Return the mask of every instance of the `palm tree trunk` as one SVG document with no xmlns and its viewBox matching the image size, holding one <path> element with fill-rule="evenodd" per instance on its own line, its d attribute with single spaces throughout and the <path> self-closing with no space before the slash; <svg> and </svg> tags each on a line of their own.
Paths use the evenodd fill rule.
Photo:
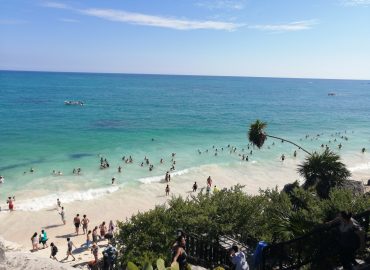
<svg viewBox="0 0 370 270">
<path fill-rule="evenodd" d="M 268 137 L 272 137 L 271 138 L 277 139 L 290 143 L 294 145 L 305 152 L 309 155 L 311 156 L 313 154 L 311 153 L 310 152 L 306 150 L 302 147 L 291 141 L 278 137 L 270 135 L 264 134 Z"/>
</svg>

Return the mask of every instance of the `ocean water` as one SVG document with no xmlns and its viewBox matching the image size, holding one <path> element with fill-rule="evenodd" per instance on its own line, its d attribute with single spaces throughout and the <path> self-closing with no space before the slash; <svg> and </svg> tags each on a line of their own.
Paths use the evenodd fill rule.
<svg viewBox="0 0 370 270">
<path fill-rule="evenodd" d="M 221 166 L 234 166 L 241 163 L 239 154 L 248 154 L 251 162 L 241 166 L 249 166 L 253 161 L 267 168 L 277 162 L 282 152 L 290 159 L 295 148 L 290 145 L 269 139 L 261 150 L 249 148 L 246 133 L 251 122 L 261 119 L 268 123 L 267 133 L 295 141 L 310 151 L 321 150 L 320 144 L 325 144 L 345 155 L 360 152 L 362 146 L 370 150 L 370 81 L 257 78 L 147 75 L 23 72 L 0 71 L 0 175 L 4 175 L 6 183 L 0 186 L 0 199 L 12 195 L 25 200 L 37 196 L 50 196 L 53 200 L 62 193 L 68 193 L 70 200 L 90 199 L 129 185 L 159 181 L 171 166 L 171 153 L 176 153 L 176 174 L 186 174 L 187 170 L 206 164 L 217 164 Z M 64 100 L 83 100 L 84 106 L 64 106 Z M 155 168 L 150 172 L 147 166 L 139 166 L 146 155 Z M 99 170 L 101 156 L 110 162 L 110 169 Z M 122 163 L 122 157 L 131 155 L 135 161 L 131 164 Z M 82 173 L 78 176 L 72 174 L 73 168 L 82 168 Z M 110 186 L 112 176 L 116 177 L 117 187 Z M 237 151 L 231 154 L 228 145 L 237 146 Z M 63 172 L 62 176 L 51 175 L 53 170 Z M 117 166 L 123 166 L 122 173 L 117 172 Z M 336 147 L 340 142 L 343 146 L 341 151 Z M 328 92 L 335 92 L 336 96 L 328 96 Z M 30 168 L 35 169 L 34 173 L 30 173 Z M 357 164 L 358 169 L 365 164 Z M 303 152 L 299 151 L 298 155 L 303 156 Z M 161 157 L 165 162 L 160 165 Z"/>
</svg>

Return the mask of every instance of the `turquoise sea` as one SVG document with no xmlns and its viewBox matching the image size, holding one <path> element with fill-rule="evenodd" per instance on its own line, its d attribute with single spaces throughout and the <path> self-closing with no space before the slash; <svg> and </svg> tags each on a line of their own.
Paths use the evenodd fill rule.
<svg viewBox="0 0 370 270">
<path fill-rule="evenodd" d="M 233 166 L 241 160 L 238 155 L 229 153 L 227 145 L 237 146 L 237 153 L 247 149 L 246 133 L 250 123 L 258 118 L 268 122 L 268 133 L 295 141 L 310 150 L 320 150 L 320 143 L 329 144 L 334 150 L 339 142 L 343 143 L 342 153 L 359 152 L 363 146 L 370 150 L 370 81 L 224 77 L 69 73 L 24 72 L 0 71 L 0 175 L 5 176 L 5 184 L 0 185 L 0 199 L 12 195 L 27 198 L 30 193 L 42 196 L 55 193 L 92 190 L 110 187 L 111 177 L 116 177 L 119 186 L 135 185 L 141 182 L 157 181 L 171 166 L 171 153 L 176 153 L 176 172 L 186 173 L 186 169 L 206 164 L 218 164 L 222 166 Z M 282 152 L 291 157 L 294 147 L 278 142 L 273 148 L 269 139 L 270 150 L 267 146 L 260 150 L 254 149 L 250 159 L 263 164 L 278 160 Z M 64 100 L 82 100 L 85 106 L 65 106 Z M 110 169 L 99 170 L 100 157 L 108 158 Z M 154 166 L 152 171 L 140 165 L 146 155 Z M 122 163 L 122 157 L 132 155 L 133 164 Z M 340 131 L 348 140 L 341 139 L 339 133 L 335 144 L 332 135 Z M 73 175 L 72 170 L 79 167 L 83 170 L 80 176 Z M 53 170 L 63 172 L 62 176 L 51 175 Z M 118 165 L 123 167 L 122 173 L 117 172 Z M 328 92 L 335 92 L 336 96 L 328 96 Z M 166 161 L 160 165 L 161 157 Z M 219 155 L 214 155 L 216 147 Z M 32 166 L 34 173 L 29 172 Z M 93 191 L 89 196 L 95 196 Z"/>
</svg>

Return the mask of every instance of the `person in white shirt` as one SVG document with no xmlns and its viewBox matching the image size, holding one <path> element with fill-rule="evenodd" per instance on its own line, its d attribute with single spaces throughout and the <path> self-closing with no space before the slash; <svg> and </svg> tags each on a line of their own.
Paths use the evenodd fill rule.
<svg viewBox="0 0 370 270">
<path fill-rule="evenodd" d="M 235 245 L 233 245 L 230 251 L 230 257 L 232 262 L 235 266 L 235 270 L 249 270 L 249 266 L 246 260 L 246 255 L 241 251 L 239 251 L 239 247 Z"/>
</svg>

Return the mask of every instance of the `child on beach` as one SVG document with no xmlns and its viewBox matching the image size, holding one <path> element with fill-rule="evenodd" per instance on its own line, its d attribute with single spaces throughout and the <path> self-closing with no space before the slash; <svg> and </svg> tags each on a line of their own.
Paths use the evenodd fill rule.
<svg viewBox="0 0 370 270">
<path fill-rule="evenodd" d="M 56 257 L 55 257 L 58 251 L 58 249 L 53 242 L 50 244 L 51 249 L 51 253 L 50 258 L 54 259 L 54 260 L 58 261 Z"/>
<path fill-rule="evenodd" d="M 63 206 L 61 209 L 61 212 L 59 212 L 60 215 L 63 223 L 65 226 L 66 222 L 64 207 Z"/>
</svg>

